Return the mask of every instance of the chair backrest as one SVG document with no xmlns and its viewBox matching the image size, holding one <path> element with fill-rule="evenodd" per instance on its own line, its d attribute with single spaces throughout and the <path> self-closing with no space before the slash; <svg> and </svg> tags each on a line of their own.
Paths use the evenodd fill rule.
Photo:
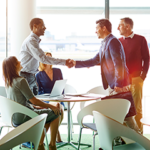
<svg viewBox="0 0 150 150">
<path fill-rule="evenodd" d="M 95 87 L 89 90 L 88 93 L 93 93 L 98 94 L 107 95 L 105 96 L 109 95 L 109 94 L 108 90 L 104 90 L 103 86 L 98 86 L 96 87 Z"/>
<path fill-rule="evenodd" d="M 68 84 L 67 83 L 64 90 L 64 94 L 69 93 L 77 93 L 76 89 L 72 86 Z M 76 102 L 72 103 L 71 104 L 71 109 L 74 107 L 75 103 Z M 64 102 L 66 107 L 67 107 L 67 102 Z"/>
<path fill-rule="evenodd" d="M 93 111 L 97 111 L 102 113 L 107 116 L 110 116 L 116 120 L 121 123 L 123 123 L 125 117 L 129 110 L 130 106 L 131 105 L 129 101 L 124 99 L 105 99 L 107 100 L 98 101 L 91 104 L 85 107 L 81 110 L 80 111 L 77 116 L 77 119 L 80 126 L 83 126 L 82 123 L 83 118 L 88 115 L 93 115 Z"/>
<path fill-rule="evenodd" d="M 64 94 L 67 93 L 77 93 L 76 89 L 72 86 L 68 84 L 67 83 L 64 90 Z"/>
<path fill-rule="evenodd" d="M 117 122 L 115 118 L 111 116 L 110 115 L 106 116 L 102 113 L 101 112 L 93 111 L 94 118 L 96 123 L 96 127 L 98 132 L 99 140 L 100 144 L 102 149 L 108 150 L 112 149 L 112 141 L 113 141 L 115 137 L 120 136 L 128 138 L 137 142 L 135 146 L 133 143 L 133 146 L 129 148 L 131 149 L 134 150 L 149 150 L 150 148 L 150 140 L 145 137 L 142 135 L 138 133 L 134 130 L 130 128 L 125 126 L 122 124 L 118 122 Z M 128 144 L 121 146 L 118 147 L 118 150 L 124 150 L 128 149 Z M 120 107 L 120 105 L 117 106 Z"/>
<path fill-rule="evenodd" d="M 24 123 L 13 130 L 4 136 L 0 141 L 0 149 L 3 150 L 9 150 L 14 147 L 22 143 L 26 142 L 30 142 L 34 143 L 35 150 L 37 150 L 41 137 L 45 123 L 47 115 L 48 114 L 41 114 L 43 115 L 38 115 L 38 116 Z"/>
<path fill-rule="evenodd" d="M 4 86 L 0 86 L 0 95 L 6 97 L 7 97 L 6 91 Z"/>
<path fill-rule="evenodd" d="M 21 113 L 27 115 L 32 118 L 37 116 L 39 115 L 30 109 L 14 101 L 2 96 L 0 96 L 0 110 L 2 121 L 6 124 L 12 126 L 12 117 L 14 113 Z"/>
<path fill-rule="evenodd" d="M 105 96 L 109 95 L 109 94 L 108 90 L 104 90 L 103 86 L 98 86 L 96 87 L 95 87 L 91 89 L 88 91 L 86 92 L 88 93 L 101 94 Z M 85 104 L 85 102 L 80 102 L 80 109 L 83 109 Z"/>
</svg>

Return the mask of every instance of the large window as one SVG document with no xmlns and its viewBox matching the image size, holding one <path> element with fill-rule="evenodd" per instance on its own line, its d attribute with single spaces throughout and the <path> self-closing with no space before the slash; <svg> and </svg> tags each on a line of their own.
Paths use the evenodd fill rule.
<svg viewBox="0 0 150 150">
<path fill-rule="evenodd" d="M 104 18 L 104 0 L 102 4 L 97 0 L 92 1 L 78 0 L 74 1 L 64 0 L 60 1 L 60 0 L 48 2 L 50 1 L 46 0 L 43 3 L 39 0 L 37 2 L 37 12 L 38 12 L 37 16 L 44 19 L 45 24 L 47 28 L 45 35 L 42 39 L 41 46 L 45 51 L 50 51 L 52 52 L 54 56 L 62 58 L 84 59 L 91 58 L 98 51 L 100 44 L 100 40 L 98 40 L 96 35 L 95 32 L 95 26 L 96 26 L 95 22 L 100 18 Z"/>
<path fill-rule="evenodd" d="M 112 1 L 110 0 L 110 21 L 112 22 L 113 28 L 113 34 L 117 36 L 118 38 L 120 37 L 119 32 L 117 29 L 119 23 L 121 18 L 125 17 L 129 17 L 133 19 L 134 23 L 134 25 L 133 29 L 134 33 L 139 34 L 145 37 L 148 43 L 149 49 L 150 47 L 150 25 L 149 21 L 150 15 L 150 1 L 148 0 L 128 0 L 124 1 L 114 0 Z M 150 74 L 150 70 L 147 75 L 147 77 L 144 82 L 143 93 L 143 115 L 145 116 L 149 116 L 150 113 L 149 108 L 150 104 L 149 97 L 150 99 L 149 92 Z M 146 133 L 150 132 L 146 126 L 144 129 L 144 133 Z"/>
<path fill-rule="evenodd" d="M 4 85 L 4 82 L 2 76 L 2 62 L 3 60 L 6 56 L 6 1 L 2 0 L 0 0 L 0 16 L 1 20 L 0 29 L 0 65 L 1 63 L 0 68 L 0 76 L 1 80 L 0 85 Z"/>
</svg>

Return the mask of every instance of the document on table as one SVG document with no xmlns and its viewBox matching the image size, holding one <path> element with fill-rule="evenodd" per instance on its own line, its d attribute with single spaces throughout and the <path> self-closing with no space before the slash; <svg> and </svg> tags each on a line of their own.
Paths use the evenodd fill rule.
<svg viewBox="0 0 150 150">
<path fill-rule="evenodd" d="M 101 94 L 87 93 L 67 93 L 64 95 L 69 96 L 78 96 L 83 97 L 96 98 L 101 98 L 103 96 Z"/>
<path fill-rule="evenodd" d="M 53 97 L 49 97 L 49 95 L 37 95 L 35 96 L 37 99 L 41 99 L 46 101 L 55 100 L 62 100 L 69 99 L 72 98 L 68 96 L 64 96 L 60 95 L 62 96 Z"/>
</svg>

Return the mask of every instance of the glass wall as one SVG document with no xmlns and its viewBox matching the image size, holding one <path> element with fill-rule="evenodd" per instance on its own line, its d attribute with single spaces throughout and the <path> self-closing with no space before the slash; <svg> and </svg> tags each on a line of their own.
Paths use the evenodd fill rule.
<svg viewBox="0 0 150 150">
<path fill-rule="evenodd" d="M 124 1 L 114 0 L 112 1 L 110 0 L 110 21 L 112 22 L 113 26 L 113 34 L 117 36 L 118 38 L 122 36 L 119 35 L 119 31 L 117 29 L 119 23 L 121 18 L 125 17 L 129 17 L 133 19 L 134 23 L 134 25 L 133 29 L 134 33 L 139 34 L 145 37 L 148 43 L 149 49 L 150 47 L 150 20 L 149 22 L 150 16 L 150 1 L 148 0 L 128 0 Z M 150 70 L 147 75 L 147 77 L 144 82 L 143 93 L 143 115 L 145 116 L 149 116 L 150 112 L 149 106 L 150 108 L 150 104 L 149 97 L 150 99 L 149 92 L 150 74 Z M 149 129 L 145 126 L 145 128 L 144 133 L 150 133 Z"/>
<path fill-rule="evenodd" d="M 49 2 L 49 0 L 42 1 L 38 0 L 37 3 L 37 16 L 43 19 L 45 23 L 47 30 L 46 28 L 45 36 L 41 37 L 42 41 L 39 43 L 44 51 L 48 51 L 52 52 L 53 57 L 62 58 L 66 59 L 69 58 L 77 60 L 81 59 L 82 60 L 91 58 L 96 55 L 99 49 L 100 45 L 100 40 L 98 40 L 95 33 L 96 25 L 96 20 L 101 19 L 99 18 L 104 18 L 104 1 L 95 0 L 91 1 L 82 0 L 82 1 L 78 0 L 74 1 L 64 0 L 58 0 Z M 64 78 L 68 79 L 67 83 L 72 85 L 76 88 L 78 92 L 85 92 L 91 88 L 95 86 L 101 85 L 100 72 L 99 67 L 88 68 L 82 69 L 68 69 L 67 67 L 57 66 L 53 67 L 58 67 L 62 70 Z M 91 80 L 88 79 L 93 76 L 96 76 Z M 88 86 L 86 84 L 88 80 Z"/>
<path fill-rule="evenodd" d="M 6 56 L 6 1 L 2 0 L 0 0 L 0 16 L 1 20 L 0 29 L 0 79 L 1 77 L 0 82 L 0 86 L 5 84 L 4 83 L 2 76 L 2 62 L 3 60 Z"/>
<path fill-rule="evenodd" d="M 104 7 L 105 0 L 77 0 L 73 1 L 69 0 L 57 0 L 53 1 L 45 0 L 37 0 L 37 16 L 43 19 L 47 28 L 45 34 L 42 38 L 40 45 L 43 50 L 52 52 L 53 57 L 62 58 L 66 59 L 71 58 L 76 60 L 83 59 L 88 59 L 93 57 L 98 52 L 100 45 L 101 40 L 98 40 L 95 31 L 96 24 L 94 23 L 99 19 L 104 18 Z M 109 0 L 110 8 L 110 20 L 113 26 L 113 34 L 119 38 L 120 37 L 119 33 L 117 29 L 120 19 L 127 16 L 132 18 L 134 22 L 134 32 L 141 35 L 145 36 L 147 40 L 150 48 L 150 4 L 149 0 L 128 0 L 124 1 L 116 0 Z M 67 67 L 57 66 L 53 67 L 58 67 L 62 70 L 64 78 L 68 79 L 67 83 L 72 85 L 76 88 L 78 92 L 85 92 L 94 87 L 102 84 L 101 81 L 100 70 L 99 66 L 89 68 L 79 69 L 68 69 Z M 0 64 L 2 64 L 2 61 L 6 56 L 6 0 L 0 0 L 0 15 L 1 19 L 0 38 Z M 144 84 L 144 96 L 148 94 L 149 90 L 148 86 L 150 82 L 150 75 L 149 72 Z M 10 48 L 11 29 L 11 25 L 8 28 L 8 49 L 10 52 Z M 150 104 L 144 103 L 144 113 L 149 115 L 149 108 Z M 143 102 L 147 102 L 150 100 L 146 97 Z M 4 85 L 2 78 L 0 80 L 0 84 Z M 2 77 L 2 70 L 0 67 L 0 72 Z"/>
</svg>

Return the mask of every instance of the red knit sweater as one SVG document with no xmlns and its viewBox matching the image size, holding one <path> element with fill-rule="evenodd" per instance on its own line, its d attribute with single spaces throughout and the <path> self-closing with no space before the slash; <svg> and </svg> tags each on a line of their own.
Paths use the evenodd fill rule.
<svg viewBox="0 0 150 150">
<path fill-rule="evenodd" d="M 146 39 L 142 36 L 136 34 L 135 33 L 133 38 L 126 38 L 124 39 L 123 37 L 119 39 L 121 42 L 124 48 L 125 53 L 126 57 L 126 63 L 130 73 L 131 77 L 134 77 L 141 76 L 143 80 L 144 80 L 148 71 L 149 65 L 149 50 L 148 45 Z"/>
</svg>

